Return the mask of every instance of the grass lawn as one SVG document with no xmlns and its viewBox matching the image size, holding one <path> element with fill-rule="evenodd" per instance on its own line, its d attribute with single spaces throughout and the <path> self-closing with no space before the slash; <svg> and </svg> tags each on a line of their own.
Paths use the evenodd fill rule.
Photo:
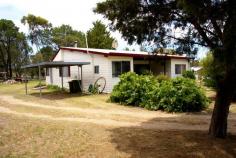
<svg viewBox="0 0 236 158">
<path fill-rule="evenodd" d="M 107 102 L 109 95 L 83 95 L 75 94 L 71 95 L 67 93 L 50 90 L 43 90 L 43 98 L 39 97 L 38 91 L 32 89 L 38 82 L 34 81 L 29 83 L 29 95 L 24 95 L 24 84 L 6 85 L 0 85 L 0 158 L 37 157 L 50 157 L 61 158 L 65 157 L 98 158 L 135 158 L 168 157 L 172 158 L 179 157 L 187 157 L 206 158 L 210 157 L 219 158 L 230 158 L 236 157 L 236 108 L 234 103 L 232 107 L 229 119 L 229 132 L 231 133 L 227 139 L 213 139 L 207 136 L 207 132 L 211 116 L 212 104 L 206 112 L 187 114 L 188 113 L 180 114 L 172 113 L 170 114 L 158 111 L 150 111 L 143 109 L 123 106 Z M 215 95 L 213 91 L 208 90 L 207 95 L 211 97 Z"/>
</svg>

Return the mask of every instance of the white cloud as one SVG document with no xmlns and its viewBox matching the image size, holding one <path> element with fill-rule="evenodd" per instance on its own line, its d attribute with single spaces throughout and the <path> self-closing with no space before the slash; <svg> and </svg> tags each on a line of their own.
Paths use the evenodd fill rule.
<svg viewBox="0 0 236 158">
<path fill-rule="evenodd" d="M 4 9 L 0 9 L 0 18 L 5 18 L 13 20 L 18 27 L 20 27 L 20 31 L 26 32 L 28 29 L 19 22 L 23 15 L 32 14 L 45 18 L 51 22 L 54 26 L 58 26 L 62 24 L 67 24 L 71 25 L 74 29 L 79 30 L 85 32 L 92 27 L 92 22 L 97 21 L 95 20 L 100 20 L 107 24 L 108 22 L 100 15 L 93 13 L 93 8 L 95 8 L 97 3 L 104 0 L 66 0 L 68 1 L 62 0 L 42 0 L 38 1 L 34 0 L 0 0 L 0 8 L 6 8 Z M 112 34 L 118 41 L 119 45 L 118 49 L 123 49 L 128 45 L 122 38 L 121 40 L 121 35 L 117 32 L 113 32 Z M 136 51 L 139 47 L 136 45 L 132 46 L 132 48 L 136 48 Z"/>
</svg>

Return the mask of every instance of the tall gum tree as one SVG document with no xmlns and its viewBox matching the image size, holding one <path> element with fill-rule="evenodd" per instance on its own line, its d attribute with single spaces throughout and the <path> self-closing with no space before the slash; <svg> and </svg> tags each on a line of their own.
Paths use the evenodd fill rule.
<svg viewBox="0 0 236 158">
<path fill-rule="evenodd" d="M 11 20 L 1 19 L 0 20 L 0 60 L 6 72 L 7 72 L 7 76 L 11 78 L 13 75 L 13 67 L 15 71 L 19 72 L 18 71 L 19 66 L 17 66 L 15 65 L 19 65 L 15 63 L 16 60 L 14 59 L 17 59 L 17 61 L 24 60 L 27 58 L 30 51 L 29 52 L 30 49 L 26 40 L 26 38 L 24 34 L 20 32 L 19 31 L 19 30 Z"/>
<path fill-rule="evenodd" d="M 32 14 L 28 14 L 27 16 L 23 16 L 21 20 L 21 23 L 28 26 L 28 32 L 29 30 L 28 37 L 28 38 L 32 45 L 35 45 L 37 49 L 37 52 L 39 52 L 41 48 L 52 44 L 51 41 L 51 37 L 52 25 L 48 20 L 43 18 L 39 16 L 36 16 Z M 42 58 L 41 61 L 43 60 Z"/>
<path fill-rule="evenodd" d="M 98 3 L 94 11 L 97 13 L 101 14 L 111 22 L 110 25 L 111 29 L 118 30 L 129 43 L 136 42 L 140 43 L 150 41 L 160 46 L 165 47 L 169 44 L 175 44 L 178 52 L 187 53 L 190 55 L 195 52 L 196 48 L 200 45 L 201 46 L 208 47 L 213 53 L 214 63 L 220 65 L 223 75 L 216 78 L 217 86 L 217 94 L 209 130 L 209 134 L 214 137 L 218 137 L 223 138 L 227 136 L 227 120 L 229 112 L 229 108 L 232 100 L 232 95 L 236 88 L 236 35 L 236 0 L 106 0 L 106 1 Z M 181 30 L 178 35 L 175 34 L 175 30 Z"/>
</svg>

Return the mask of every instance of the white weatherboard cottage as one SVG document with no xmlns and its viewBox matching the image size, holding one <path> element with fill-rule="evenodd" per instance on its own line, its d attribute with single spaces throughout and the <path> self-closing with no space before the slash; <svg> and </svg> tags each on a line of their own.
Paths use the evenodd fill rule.
<svg viewBox="0 0 236 158">
<path fill-rule="evenodd" d="M 104 92 L 108 93 L 112 91 L 113 87 L 119 82 L 119 75 L 125 72 L 131 71 L 132 72 L 141 73 L 145 70 L 151 70 L 154 75 L 164 74 L 170 77 L 175 77 L 181 75 L 184 70 L 190 70 L 189 62 L 189 58 L 185 56 L 177 55 L 158 54 L 154 56 L 146 52 L 122 51 L 111 50 L 101 49 L 93 49 L 70 47 L 62 47 L 58 52 L 52 61 L 77 62 L 90 62 L 90 65 L 84 65 L 81 71 L 81 67 L 74 66 L 68 67 L 63 67 L 63 73 L 61 68 L 47 68 L 46 73 L 46 83 L 48 84 L 61 86 L 61 75 L 63 74 L 63 81 L 64 87 L 69 88 L 68 82 L 72 80 L 82 80 L 83 90 L 87 91 L 90 84 L 94 84 L 95 81 L 100 77 L 104 77 L 106 81 L 106 86 Z"/>
</svg>

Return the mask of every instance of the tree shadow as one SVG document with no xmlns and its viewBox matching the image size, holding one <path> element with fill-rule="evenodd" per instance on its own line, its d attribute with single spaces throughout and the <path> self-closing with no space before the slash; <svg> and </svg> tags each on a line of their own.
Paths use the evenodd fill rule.
<svg viewBox="0 0 236 158">
<path fill-rule="evenodd" d="M 138 126 L 134 127 L 122 127 L 109 130 L 111 133 L 111 141 L 115 146 L 118 151 L 125 153 L 132 158 L 172 158 L 181 157 L 212 158 L 210 157 L 219 158 L 231 158 L 236 157 L 236 135 L 230 135 L 225 139 L 215 139 L 208 136 L 207 131 L 208 125 L 205 125 L 206 129 L 197 130 L 193 128 L 190 130 L 183 130 L 178 127 L 178 122 L 176 125 L 172 124 L 170 120 L 175 120 L 175 118 L 157 118 L 145 122 Z M 172 129 L 163 130 L 157 128 L 149 129 L 146 127 L 155 122 L 158 127 L 158 122 L 161 124 L 162 121 L 166 121 L 171 126 L 172 125 Z M 188 124 L 189 127 L 194 125 Z M 181 120 L 181 118 L 176 118 L 177 119 Z M 177 117 L 182 117 L 181 115 Z"/>
</svg>

